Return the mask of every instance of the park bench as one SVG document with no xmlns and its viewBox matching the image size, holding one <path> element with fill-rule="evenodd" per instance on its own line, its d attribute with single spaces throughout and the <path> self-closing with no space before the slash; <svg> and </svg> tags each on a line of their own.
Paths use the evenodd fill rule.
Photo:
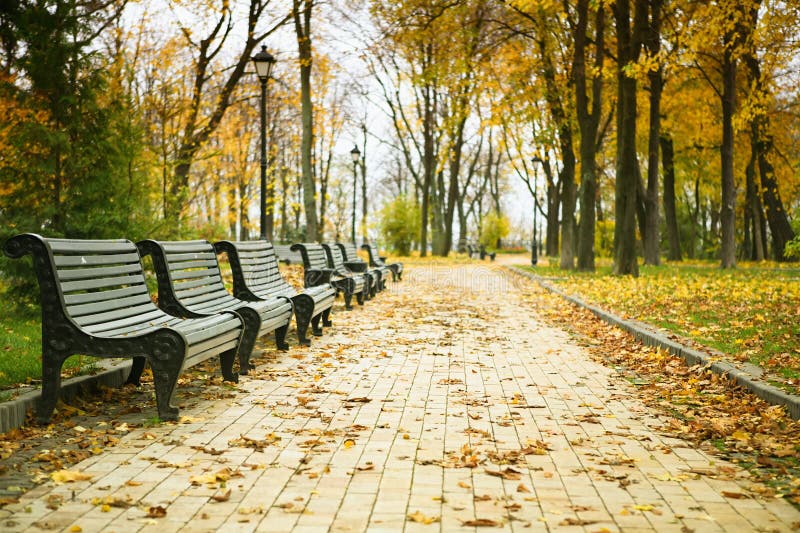
<svg viewBox="0 0 800 533">
<path fill-rule="evenodd" d="M 291 264 L 296 264 L 298 265 L 303 263 L 302 255 L 297 251 L 291 251 L 291 245 L 287 244 L 274 244 L 273 247 L 278 261 L 288 265 Z"/>
<path fill-rule="evenodd" d="M 366 270 L 366 265 L 363 261 L 353 262 L 346 262 L 340 248 L 334 243 L 321 243 L 327 258 L 329 267 L 342 274 L 360 275 L 365 278 L 367 285 L 365 296 L 366 299 L 374 298 L 380 287 L 380 277 L 378 272 L 373 273 Z"/>
<path fill-rule="evenodd" d="M 348 311 L 352 309 L 351 301 L 354 294 L 359 305 L 363 305 L 369 289 L 369 280 L 363 275 L 340 271 L 329 267 L 325 251 L 321 244 L 315 243 L 298 243 L 291 246 L 293 251 L 299 251 L 303 258 L 305 287 L 312 287 L 322 285 L 330 285 L 343 294 L 345 302 L 345 307 Z"/>
<path fill-rule="evenodd" d="M 233 297 L 224 286 L 216 253 L 212 244 L 206 240 L 183 241 L 166 241 L 144 240 L 136 243 L 142 256 L 151 255 L 158 283 L 158 305 L 168 313 L 183 317 L 201 317 L 216 314 L 222 311 L 233 311 L 242 316 L 246 328 L 239 348 L 240 373 L 245 374 L 253 367 L 249 362 L 257 338 L 274 332 L 278 350 L 288 350 L 285 338 L 292 313 L 292 306 L 289 298 L 281 297 L 249 302 Z"/>
<path fill-rule="evenodd" d="M 380 256 L 378 249 L 375 245 L 364 243 L 361 248 L 368 252 L 369 262 L 370 266 L 379 267 L 388 267 L 392 273 L 393 281 L 402 280 L 403 267 L 403 263 L 397 262 L 386 264 L 386 257 Z"/>
<path fill-rule="evenodd" d="M 31 253 L 39 284 L 42 318 L 42 391 L 37 413 L 38 423 L 48 423 L 60 392 L 62 364 L 70 355 L 81 354 L 104 358 L 134 358 L 133 365 L 126 382 L 138 385 L 146 359 L 152 368 L 158 414 L 162 420 L 176 420 L 179 408 L 172 406 L 179 375 L 183 369 L 218 355 L 224 379 L 237 382 L 238 377 L 232 369 L 244 328 L 242 318 L 234 313 L 221 313 L 197 319 L 184 319 L 168 315 L 151 301 L 137 247 L 129 240 L 77 240 L 45 238 L 35 234 L 22 234 L 9 239 L 4 246 L 5 254 L 14 259 Z"/>
<path fill-rule="evenodd" d="M 299 342 L 303 345 L 310 345 L 310 340 L 305 336 L 310 323 L 312 327 L 312 334 L 319 337 L 323 333 L 320 321 L 325 328 L 331 326 L 330 313 L 337 291 L 329 285 L 318 285 L 299 292 L 284 279 L 280 272 L 274 248 L 271 242 L 264 240 L 257 241 L 221 241 L 213 244 L 217 254 L 226 253 L 231 266 L 234 284 L 233 289 L 234 296 L 242 300 L 254 301 L 272 298 L 276 296 L 289 298 L 293 304 Z"/>
<path fill-rule="evenodd" d="M 392 274 L 391 270 L 385 266 L 380 267 L 376 266 L 371 266 L 365 261 L 358 256 L 355 244 L 351 243 L 336 243 L 342 254 L 346 265 L 352 270 L 358 272 L 367 272 L 372 276 L 378 280 L 378 286 L 377 290 L 384 290 L 386 287 L 386 283 Z"/>
</svg>

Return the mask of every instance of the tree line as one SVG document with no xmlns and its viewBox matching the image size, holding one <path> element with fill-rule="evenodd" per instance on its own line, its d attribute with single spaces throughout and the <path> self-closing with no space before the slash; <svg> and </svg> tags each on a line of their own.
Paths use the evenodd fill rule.
<svg viewBox="0 0 800 533">
<path fill-rule="evenodd" d="M 74 237 L 225 236 L 248 238 L 258 235 L 258 149 L 257 85 L 248 64 L 260 45 L 271 44 L 280 59 L 267 95 L 268 178 L 265 233 L 276 241 L 346 239 L 354 200 L 359 203 L 360 237 L 381 221 L 386 236 L 402 234 L 402 248 L 446 256 L 464 242 L 502 225 L 512 180 L 521 180 L 537 199 L 538 215 L 545 221 L 546 251 L 565 269 L 593 270 L 597 255 L 612 256 L 617 274 L 637 274 L 639 262 L 717 257 L 724 268 L 740 260 L 787 259 L 796 248 L 800 184 L 798 173 L 797 66 L 800 11 L 793 3 L 775 0 L 605 0 L 352 0 L 334 5 L 313 0 L 167 1 L 161 6 L 124 0 L 17 0 L 0 7 L 0 236 L 30 230 Z M 360 73 L 340 63 L 327 45 L 344 26 L 357 43 Z M 360 158 L 354 165 L 339 147 L 346 137 L 355 141 L 363 154 L 380 147 L 381 162 Z"/>
</svg>

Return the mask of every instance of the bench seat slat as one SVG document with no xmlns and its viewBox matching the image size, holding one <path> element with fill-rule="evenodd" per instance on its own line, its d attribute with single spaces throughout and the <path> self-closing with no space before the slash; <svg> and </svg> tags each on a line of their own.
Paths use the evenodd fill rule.
<svg viewBox="0 0 800 533">
<path fill-rule="evenodd" d="M 67 255 L 58 255 L 54 256 L 54 261 L 57 267 L 61 268 L 65 267 L 80 266 L 107 265 L 121 263 L 139 263 L 139 254 L 134 252 L 132 253 L 127 253 L 105 254 L 101 255 L 97 254 Z"/>
<path fill-rule="evenodd" d="M 103 302 L 133 295 L 141 295 L 150 299 L 147 289 L 142 283 L 138 285 L 133 285 L 119 289 L 111 289 L 100 291 L 73 293 L 64 295 L 64 300 L 67 305 L 76 305 L 97 302 Z"/>
<path fill-rule="evenodd" d="M 93 303 L 74 305 L 67 305 L 68 312 L 74 317 L 78 317 L 95 314 L 99 316 L 101 313 L 115 309 L 127 309 L 138 306 L 152 307 L 152 301 L 148 295 L 139 293 L 131 296 Z"/>
<path fill-rule="evenodd" d="M 135 264 L 121 265 L 110 267 L 79 268 L 69 269 L 59 269 L 58 274 L 59 280 L 64 281 L 103 278 L 129 274 L 141 271 L 141 266 L 137 261 Z"/>
<path fill-rule="evenodd" d="M 57 239 L 47 238 L 49 248 L 54 255 L 59 254 L 69 255 L 102 254 L 108 254 L 131 253 L 131 241 L 121 239 L 111 240 L 88 240 L 78 241 L 70 239 Z"/>
<path fill-rule="evenodd" d="M 60 287 L 63 292 L 68 293 L 108 287 L 115 287 L 129 285 L 144 285 L 145 281 L 142 273 L 138 273 L 127 276 L 107 278 L 93 279 L 76 281 L 62 282 Z"/>
</svg>

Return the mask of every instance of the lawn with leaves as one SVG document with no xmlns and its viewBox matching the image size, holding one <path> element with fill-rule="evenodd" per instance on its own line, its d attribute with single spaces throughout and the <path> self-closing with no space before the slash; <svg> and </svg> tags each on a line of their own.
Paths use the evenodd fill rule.
<svg viewBox="0 0 800 533">
<path fill-rule="evenodd" d="M 785 387 L 800 390 L 800 269 L 773 265 L 768 267 L 749 265 L 730 270 L 722 270 L 710 264 L 670 265 L 656 267 L 642 266 L 639 278 L 612 276 L 610 266 L 603 266 L 595 273 L 566 272 L 554 267 L 535 267 L 533 271 L 570 294 L 627 318 L 641 321 L 667 330 L 727 354 L 735 361 L 748 361 L 774 373 L 772 377 Z"/>
</svg>

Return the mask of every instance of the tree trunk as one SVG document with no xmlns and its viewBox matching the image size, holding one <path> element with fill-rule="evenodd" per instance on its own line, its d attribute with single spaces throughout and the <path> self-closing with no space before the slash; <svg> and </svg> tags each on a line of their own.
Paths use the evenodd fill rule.
<svg viewBox="0 0 800 533">
<path fill-rule="evenodd" d="M 651 70 L 648 74 L 650 87 L 649 102 L 648 162 L 647 183 L 647 189 L 645 199 L 645 231 L 643 235 L 644 245 L 644 263 L 650 265 L 660 265 L 660 226 L 659 203 L 659 156 L 660 134 L 660 110 L 663 85 L 663 68 L 659 65 L 658 70 Z M 648 49 L 652 57 L 658 57 L 660 51 L 661 29 L 661 8 L 662 0 L 650 0 L 651 15 L 647 41 Z"/>
<path fill-rule="evenodd" d="M 361 176 L 362 215 L 362 240 L 364 243 L 369 242 L 368 235 L 368 205 L 367 172 L 366 166 L 367 144 L 366 126 L 362 124 L 362 130 L 364 134 L 362 149 L 362 156 L 360 160 Z"/>
<path fill-rule="evenodd" d="M 636 249 L 636 209 L 638 184 L 636 150 L 636 98 L 637 84 L 635 78 L 627 76 L 624 69 L 638 59 L 640 42 L 637 34 L 640 30 L 642 17 L 646 18 L 645 1 L 636 0 L 636 10 L 633 30 L 630 23 L 631 17 L 629 0 L 616 0 L 614 7 L 615 24 L 617 31 L 618 72 L 617 161 L 615 200 L 615 216 L 616 220 L 614 246 L 615 250 L 614 273 L 618 275 L 629 275 L 638 276 L 638 267 Z"/>
<path fill-rule="evenodd" d="M 759 193 L 755 180 L 756 164 L 758 156 L 756 146 L 751 142 L 751 158 L 746 169 L 746 207 L 745 211 L 746 219 L 745 227 L 750 230 L 746 232 L 745 247 L 746 256 L 755 261 L 763 261 L 765 257 L 764 241 L 762 239 L 763 218 Z"/>
<path fill-rule="evenodd" d="M 573 64 L 573 78 L 575 83 L 576 107 L 581 134 L 580 147 L 581 166 L 580 209 L 580 224 L 578 230 L 578 269 L 582 271 L 595 271 L 595 251 L 594 247 L 596 216 L 597 176 L 596 153 L 598 146 L 597 138 L 602 104 L 602 77 L 601 72 L 604 56 L 605 10 L 599 7 L 596 12 L 595 35 L 595 68 L 599 71 L 593 76 L 591 110 L 587 93 L 586 64 L 586 49 L 589 0 L 578 0 L 578 22 L 575 33 L 575 46 Z"/>
<path fill-rule="evenodd" d="M 721 208 L 720 212 L 721 234 L 721 268 L 727 268 L 736 267 L 735 214 L 736 192 L 734 174 L 734 142 L 733 117 L 735 110 L 736 72 L 736 60 L 729 46 L 733 38 L 727 33 L 725 38 L 726 46 L 723 52 L 722 78 L 723 88 L 721 97 L 722 101 L 722 144 L 720 149 L 721 161 Z"/>
<path fill-rule="evenodd" d="M 576 199 L 575 166 L 576 166 L 574 150 L 573 135 L 569 118 L 566 112 L 562 98 L 562 91 L 556 80 L 556 71 L 553 64 L 552 53 L 543 37 L 537 41 L 541 58 L 543 63 L 542 75 L 545 82 L 545 99 L 548 104 L 549 111 L 558 130 L 558 140 L 562 161 L 562 167 L 559 173 L 559 180 L 561 184 L 561 247 L 560 268 L 570 270 L 575 269 L 574 254 L 574 222 Z"/>
<path fill-rule="evenodd" d="M 545 158 L 543 166 L 547 182 L 547 219 L 546 242 L 546 254 L 550 257 L 557 257 L 559 252 L 560 244 L 560 226 L 559 222 L 561 201 L 559 188 L 553 179 L 552 169 L 550 165 L 549 159 Z"/>
<path fill-rule="evenodd" d="M 293 14 L 299 54 L 301 95 L 301 119 L 302 125 L 301 158 L 303 202 L 306 219 L 306 239 L 311 242 L 315 242 L 319 238 L 316 204 L 316 188 L 312 163 L 313 133 L 313 104 L 311 98 L 312 47 L 310 31 L 310 23 L 313 4 L 313 0 L 298 0 L 294 0 L 293 7 Z M 304 4 L 301 10 L 300 1 Z"/>
<path fill-rule="evenodd" d="M 668 259 L 671 261 L 678 261 L 682 260 L 680 237 L 677 217 L 675 189 L 674 146 L 672 136 L 667 132 L 662 132 L 660 139 L 660 146 L 662 158 L 663 178 L 663 198 L 664 210 L 667 233 L 669 244 Z"/>
</svg>

